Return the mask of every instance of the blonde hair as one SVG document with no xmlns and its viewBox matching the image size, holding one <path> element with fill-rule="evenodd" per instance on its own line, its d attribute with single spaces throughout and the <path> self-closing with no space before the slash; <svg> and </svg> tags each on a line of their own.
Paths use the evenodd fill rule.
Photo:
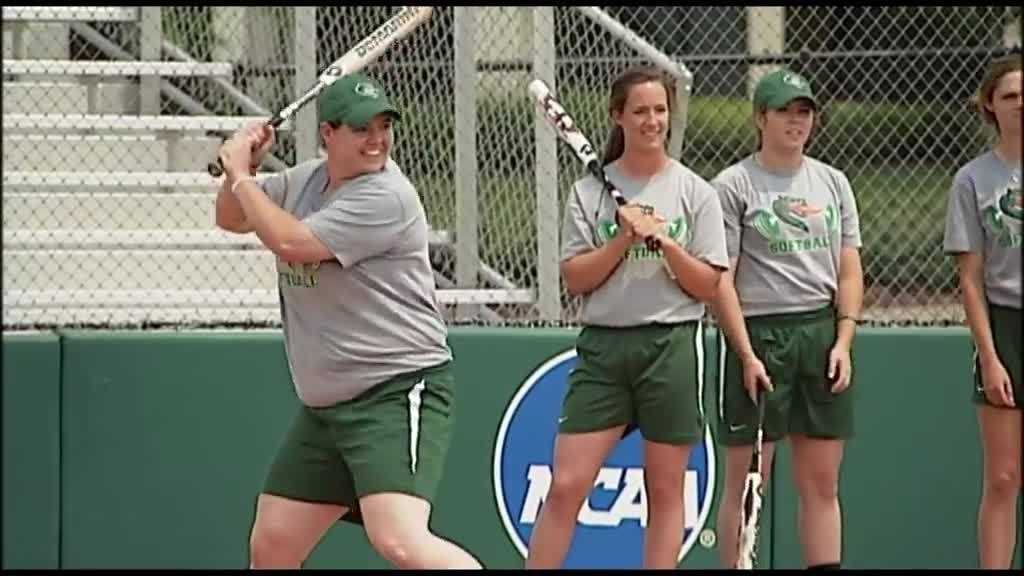
<svg viewBox="0 0 1024 576">
<path fill-rule="evenodd" d="M 980 114 L 984 122 L 993 126 L 999 131 L 999 127 L 995 116 L 992 111 L 987 109 L 986 105 L 991 103 L 995 89 L 1002 77 L 1010 72 L 1021 71 L 1022 67 L 1022 57 L 1020 52 L 1005 55 L 991 62 L 982 79 L 975 93 L 971 98 L 970 103 Z"/>
</svg>

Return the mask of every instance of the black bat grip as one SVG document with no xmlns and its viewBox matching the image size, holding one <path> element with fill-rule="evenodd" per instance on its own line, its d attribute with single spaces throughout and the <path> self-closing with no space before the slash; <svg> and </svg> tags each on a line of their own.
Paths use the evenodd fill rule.
<svg viewBox="0 0 1024 576">
<path fill-rule="evenodd" d="M 214 177 L 220 177 L 224 172 L 224 168 L 220 158 L 218 155 L 217 160 L 208 164 L 207 169 L 209 174 Z M 276 114 L 272 119 L 267 122 L 268 126 L 276 130 L 284 121 L 284 119 Z"/>
<path fill-rule="evenodd" d="M 223 166 L 220 158 L 218 157 L 215 162 L 210 162 L 207 167 L 208 172 L 211 176 L 216 177 L 220 177 L 224 172 Z"/>
<path fill-rule="evenodd" d="M 645 238 L 645 243 L 648 249 L 654 251 L 659 251 L 661 248 L 661 243 L 659 239 L 653 236 Z M 623 206 L 627 205 L 627 202 L 621 194 L 613 193 L 612 194 L 618 206 Z M 604 185 L 610 194 L 612 189 L 611 184 L 606 181 Z M 616 222 L 618 225 L 618 213 L 616 210 Z"/>
</svg>

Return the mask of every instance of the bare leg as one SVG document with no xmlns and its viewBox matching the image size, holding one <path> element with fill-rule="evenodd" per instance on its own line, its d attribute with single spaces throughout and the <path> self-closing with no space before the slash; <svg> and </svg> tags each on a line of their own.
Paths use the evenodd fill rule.
<svg viewBox="0 0 1024 576">
<path fill-rule="evenodd" d="M 793 473 L 799 499 L 798 514 L 799 532 L 806 566 L 841 563 L 841 510 L 838 495 L 838 483 L 844 445 L 842 440 L 808 438 L 802 435 L 791 435 L 793 454 Z"/>
<path fill-rule="evenodd" d="M 644 537 L 644 569 L 676 569 L 678 562 L 678 555 L 683 541 L 684 525 L 684 491 L 685 467 L 691 449 L 690 445 L 674 445 L 645 441 L 645 483 L 648 500 L 648 522 Z"/>
<path fill-rule="evenodd" d="M 736 566 L 737 559 L 742 493 L 753 449 L 753 446 L 731 446 L 727 448 L 724 487 L 717 515 L 717 529 L 720 563 L 723 568 L 732 568 Z M 767 483 L 770 476 L 774 454 L 775 443 L 765 441 L 762 447 L 763 490 L 767 491 Z"/>
<path fill-rule="evenodd" d="M 375 550 L 386 560 L 399 569 L 439 569 L 443 568 L 466 569 L 480 569 L 482 564 L 462 548 L 433 534 L 429 529 L 430 503 L 419 497 L 404 493 L 383 492 L 364 496 L 359 500 L 368 539 Z"/>
<path fill-rule="evenodd" d="M 1016 503 L 1021 486 L 1022 451 L 1024 451 L 1024 440 L 1022 436 L 1022 414 L 1021 410 L 1000 408 L 983 405 L 978 407 L 978 416 L 984 455 L 984 480 L 977 521 L 980 567 L 985 568 L 1010 569 L 1016 538 Z"/>
<path fill-rule="evenodd" d="M 256 569 L 275 568 L 298 569 L 324 534 L 348 509 L 340 505 L 299 501 L 264 493 L 258 496 L 256 514 L 250 537 L 250 568 Z"/>
<path fill-rule="evenodd" d="M 556 440 L 552 484 L 541 510 L 531 536 L 528 557 L 526 563 L 526 568 L 561 568 L 570 543 L 578 514 L 584 500 L 591 490 L 600 467 L 620 439 L 625 426 L 618 426 L 607 430 L 573 434 L 559 434 Z"/>
</svg>

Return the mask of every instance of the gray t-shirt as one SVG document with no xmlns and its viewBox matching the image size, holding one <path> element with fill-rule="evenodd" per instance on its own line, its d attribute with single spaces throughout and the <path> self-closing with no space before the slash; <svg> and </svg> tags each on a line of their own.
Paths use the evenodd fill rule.
<svg viewBox="0 0 1024 576">
<path fill-rule="evenodd" d="M 991 151 L 966 164 L 956 173 L 949 195 L 943 248 L 947 253 L 979 252 L 983 255 L 985 295 L 990 303 L 1020 309 L 1022 304 L 1021 276 L 1022 216 L 1024 212 L 1021 183 L 1021 165 L 1010 167 Z"/>
<path fill-rule="evenodd" d="M 813 158 L 805 157 L 800 167 L 793 172 L 781 173 L 765 170 L 751 155 L 724 170 L 711 181 L 719 192 L 725 224 L 729 258 L 738 258 L 734 277 L 736 289 L 744 316 L 753 316 L 814 310 L 833 303 L 837 291 L 841 247 L 860 247 L 861 243 L 857 207 L 850 184 L 842 172 Z"/>
<path fill-rule="evenodd" d="M 330 191 L 325 161 L 315 158 L 259 182 L 270 199 L 303 222 L 338 258 L 316 264 L 290 264 L 278 259 L 277 265 L 286 350 L 296 393 L 306 406 L 323 407 L 350 399 L 393 376 L 443 363 L 452 357 L 446 342 L 447 332 L 437 304 L 432 270 L 428 257 L 428 225 L 417 191 L 394 162 L 389 159 L 383 171 L 355 178 Z"/>
<path fill-rule="evenodd" d="M 703 318 L 705 305 L 682 290 L 666 271 L 666 265 L 660 253 L 649 251 L 643 243 L 632 245 L 624 259 L 603 284 L 582 298 L 581 322 L 588 325 L 621 327 L 658 323 L 677 323 Z M 668 234 L 693 256 L 721 269 L 728 269 L 720 205 L 714 190 L 707 182 L 674 159 L 668 166 L 649 179 L 637 180 L 622 174 L 613 162 L 605 168 L 607 176 L 629 202 L 650 206 L 666 220 Z M 616 204 L 594 176 L 589 175 L 573 184 L 567 203 L 563 225 L 561 259 L 566 260 L 604 245 L 616 235 Z"/>
</svg>

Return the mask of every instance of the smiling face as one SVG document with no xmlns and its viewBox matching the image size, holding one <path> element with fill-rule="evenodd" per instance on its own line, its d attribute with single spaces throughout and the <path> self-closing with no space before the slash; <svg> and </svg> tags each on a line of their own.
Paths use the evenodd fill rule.
<svg viewBox="0 0 1024 576">
<path fill-rule="evenodd" d="M 329 161 L 339 166 L 346 177 L 351 177 L 361 174 L 380 171 L 385 165 L 393 143 L 393 117 L 387 113 L 376 114 L 364 127 L 353 127 L 343 124 L 335 127 L 328 123 L 321 123 L 321 133 Z"/>
<path fill-rule="evenodd" d="M 802 152 L 810 137 L 814 124 L 815 109 L 809 100 L 797 98 L 786 104 L 783 108 L 777 109 L 766 108 L 756 114 L 756 120 L 757 126 L 761 133 L 761 141 L 763 149 L 781 152 Z"/>
<path fill-rule="evenodd" d="M 631 86 L 621 111 L 612 109 L 613 121 L 623 129 L 625 149 L 632 152 L 653 153 L 663 153 L 668 130 L 670 109 L 666 89 L 660 81 L 647 81 Z"/>
</svg>

